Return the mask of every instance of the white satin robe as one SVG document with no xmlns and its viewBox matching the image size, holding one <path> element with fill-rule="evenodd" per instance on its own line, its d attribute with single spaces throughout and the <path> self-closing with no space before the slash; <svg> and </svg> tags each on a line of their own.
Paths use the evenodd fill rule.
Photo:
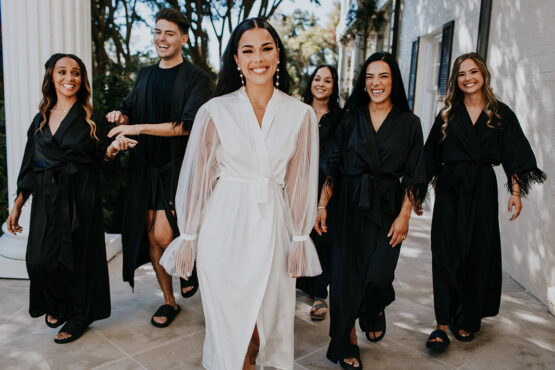
<svg viewBox="0 0 555 370">
<path fill-rule="evenodd" d="M 294 350 L 295 276 L 314 276 L 322 273 L 314 245 L 308 236 L 315 222 L 318 185 L 318 129 L 316 116 L 312 108 L 276 89 L 268 104 L 260 127 L 245 90 L 241 88 L 235 92 L 212 99 L 200 108 L 195 119 L 181 171 L 176 198 L 176 211 L 181 235 L 168 246 L 160 262 L 169 273 L 190 276 L 195 255 L 205 317 L 206 329 L 202 366 L 211 370 L 240 370 L 256 323 L 261 342 L 257 365 L 293 370 Z"/>
</svg>

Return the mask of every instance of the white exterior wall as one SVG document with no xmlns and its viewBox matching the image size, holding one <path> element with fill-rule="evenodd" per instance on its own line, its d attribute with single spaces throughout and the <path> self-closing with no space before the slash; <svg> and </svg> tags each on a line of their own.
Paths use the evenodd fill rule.
<svg viewBox="0 0 555 370">
<path fill-rule="evenodd" d="M 431 119 L 435 114 L 431 113 L 433 102 L 422 102 L 424 96 L 422 92 L 426 87 L 424 82 L 432 80 L 437 84 L 437 76 L 435 69 L 433 76 L 427 76 L 427 70 L 432 68 L 431 61 L 427 61 L 424 56 L 428 46 L 425 42 L 434 42 L 433 35 L 439 34 L 440 40 L 443 25 L 451 20 L 455 20 L 451 62 L 460 54 L 476 50 L 480 9 L 480 0 L 469 0 L 456 2 L 451 0 L 403 0 L 401 5 L 399 44 L 399 53 L 398 60 L 405 86 L 408 90 L 412 44 L 419 36 L 421 37 L 416 80 L 414 113 L 421 117 L 425 138 L 431 126 Z"/>
<path fill-rule="evenodd" d="M 497 0 L 493 2 L 488 51 L 488 63 L 492 76 L 492 85 L 496 94 L 514 110 L 529 141 L 536 155 L 539 167 L 548 174 L 548 181 L 542 185 L 534 187 L 527 199 L 523 200 L 523 212 L 516 221 L 509 222 L 507 215 L 508 194 L 503 188 L 506 178 L 502 171 L 497 170 L 500 196 L 500 220 L 503 254 L 503 269 L 541 301 L 549 306 L 550 311 L 555 315 L 555 160 L 555 26 L 555 0 Z"/>
</svg>

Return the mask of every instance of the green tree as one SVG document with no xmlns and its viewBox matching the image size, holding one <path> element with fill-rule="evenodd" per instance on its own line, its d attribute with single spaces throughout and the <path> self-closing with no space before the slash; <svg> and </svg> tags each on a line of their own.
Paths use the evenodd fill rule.
<svg viewBox="0 0 555 370">
<path fill-rule="evenodd" d="M 376 0 L 358 0 L 358 4 L 354 2 L 347 15 L 347 30 L 341 40 L 344 43 L 355 39 L 356 36 L 359 36 L 361 41 L 361 49 L 363 52 L 363 60 L 366 59 L 368 44 L 372 32 L 377 32 L 383 24 L 385 20 L 383 12 L 376 9 Z"/>
<path fill-rule="evenodd" d="M 320 64 L 328 64 L 337 65 L 337 47 L 335 30 L 339 21 L 339 4 L 335 2 L 334 7 L 328 16 L 328 20 L 325 26 L 320 25 L 314 14 L 307 11 L 295 10 L 290 14 L 277 14 L 272 18 L 272 22 L 280 35 L 285 46 L 288 60 L 288 70 L 295 83 L 294 95 L 300 96 L 307 80 L 314 67 Z"/>
</svg>

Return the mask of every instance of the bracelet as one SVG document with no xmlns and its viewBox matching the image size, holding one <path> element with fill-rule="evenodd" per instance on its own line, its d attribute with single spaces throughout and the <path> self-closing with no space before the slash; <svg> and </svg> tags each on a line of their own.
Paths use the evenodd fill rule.
<svg viewBox="0 0 555 370">
<path fill-rule="evenodd" d="M 139 124 L 135 124 L 135 125 L 137 132 L 137 136 L 141 135 L 140 134 L 140 131 L 138 125 Z"/>
<path fill-rule="evenodd" d="M 317 209 L 326 209 L 326 207 L 322 206 L 318 206 Z"/>
</svg>

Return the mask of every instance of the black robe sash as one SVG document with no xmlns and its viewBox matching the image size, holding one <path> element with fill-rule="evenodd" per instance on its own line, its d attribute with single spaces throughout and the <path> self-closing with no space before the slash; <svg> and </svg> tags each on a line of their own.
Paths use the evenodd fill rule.
<svg viewBox="0 0 555 370">
<path fill-rule="evenodd" d="M 379 226 L 384 226 L 383 214 L 386 214 L 391 216 L 395 215 L 398 201 L 396 195 L 397 191 L 393 192 L 394 196 L 387 196 L 388 191 L 384 191 L 384 187 L 394 186 L 399 188 L 399 181 L 395 176 L 382 173 L 380 156 L 378 150 L 378 135 L 385 130 L 398 112 L 395 107 L 391 110 L 382 124 L 378 132 L 374 132 L 368 108 L 365 106 L 360 108 L 359 114 L 362 116 L 359 118 L 368 123 L 367 125 L 356 125 L 357 135 L 361 140 L 357 141 L 355 151 L 357 156 L 363 164 L 361 171 L 353 172 L 343 172 L 344 176 L 352 177 L 356 178 L 358 182 L 353 193 L 351 200 Z"/>
</svg>

